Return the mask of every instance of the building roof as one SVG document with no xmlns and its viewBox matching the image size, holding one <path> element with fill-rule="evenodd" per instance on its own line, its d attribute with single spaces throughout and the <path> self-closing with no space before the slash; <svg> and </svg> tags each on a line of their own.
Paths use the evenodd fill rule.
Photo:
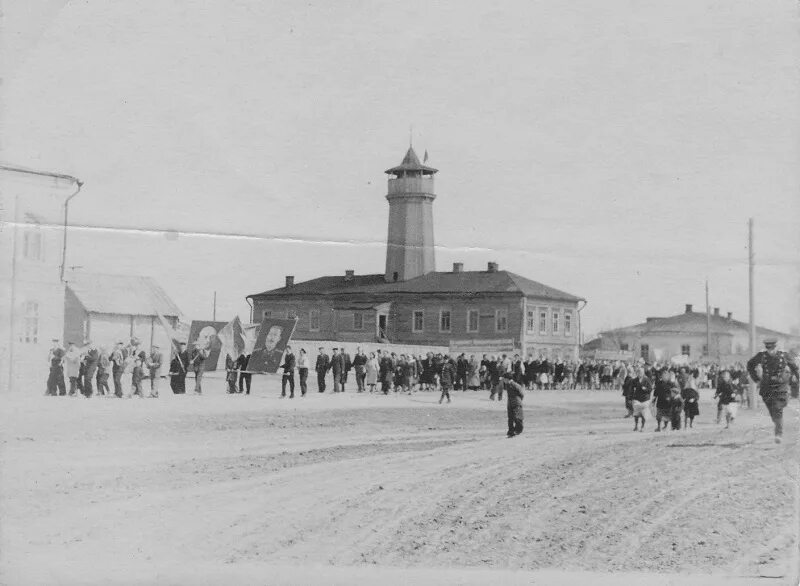
<svg viewBox="0 0 800 586">
<path fill-rule="evenodd" d="M 77 273 L 68 277 L 67 286 L 76 296 L 87 312 L 110 314 L 156 316 L 160 313 L 166 317 L 177 317 L 181 314 L 180 310 L 155 280 L 149 277 L 137 276 Z"/>
<path fill-rule="evenodd" d="M 662 333 L 705 334 L 707 326 L 707 313 L 701 312 L 688 311 L 674 316 L 659 318 L 649 318 L 646 322 L 602 332 L 602 336 L 613 335 Z M 710 333 L 718 335 L 731 335 L 748 329 L 750 324 L 712 313 L 710 323 Z M 757 326 L 756 330 L 758 335 L 767 335 L 790 336 L 788 334 Z"/>
<path fill-rule="evenodd" d="M 386 174 L 393 174 L 398 175 L 403 172 L 410 171 L 421 171 L 423 175 L 434 174 L 438 172 L 438 170 L 422 164 L 412 147 L 409 148 L 400 165 L 392 168 L 385 171 Z"/>
<path fill-rule="evenodd" d="M 577 302 L 584 299 L 520 276 L 510 271 L 492 271 L 433 272 L 407 281 L 386 282 L 383 274 L 353 276 L 349 281 L 343 276 L 327 276 L 248 296 L 252 298 L 259 297 L 281 297 L 299 295 L 344 295 L 367 294 L 379 295 L 412 294 L 497 294 L 506 293 L 517 294 L 541 299 Z"/>
</svg>

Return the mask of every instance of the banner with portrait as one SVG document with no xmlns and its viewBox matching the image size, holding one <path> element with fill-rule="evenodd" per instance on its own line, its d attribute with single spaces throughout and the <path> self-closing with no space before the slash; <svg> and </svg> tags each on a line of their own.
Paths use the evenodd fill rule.
<svg viewBox="0 0 800 586">
<path fill-rule="evenodd" d="M 216 371 L 219 362 L 222 346 L 222 341 L 219 337 L 219 333 L 227 324 L 227 322 L 203 321 L 193 320 L 190 326 L 190 330 L 188 339 L 187 350 L 190 357 L 195 347 L 203 349 L 209 354 L 203 366 L 205 371 Z M 224 356 L 223 359 L 222 357 L 224 367 Z"/>
<path fill-rule="evenodd" d="M 283 354 L 292 337 L 297 321 L 296 319 L 283 319 L 265 318 L 260 325 L 253 350 L 248 365 L 248 371 L 259 373 L 276 373 L 281 364 Z"/>
</svg>

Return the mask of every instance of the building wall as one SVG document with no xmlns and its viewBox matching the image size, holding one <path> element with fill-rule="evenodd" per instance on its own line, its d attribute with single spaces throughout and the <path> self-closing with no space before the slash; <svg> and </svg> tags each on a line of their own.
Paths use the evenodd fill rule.
<svg viewBox="0 0 800 586">
<path fill-rule="evenodd" d="M 75 190 L 73 184 L 67 181 L 19 174 L 0 170 L 0 290 L 0 389 L 23 392 L 44 393 L 48 373 L 47 356 L 53 338 L 62 339 L 63 329 L 64 287 L 60 279 L 63 241 L 63 204 L 67 196 Z"/>
<path fill-rule="evenodd" d="M 528 298 L 525 302 L 523 328 L 526 354 L 538 357 L 543 356 L 552 359 L 559 358 L 573 360 L 577 359 L 579 355 L 579 340 L 580 332 L 578 308 L 578 303 L 562 302 L 532 298 Z"/>
<path fill-rule="evenodd" d="M 647 334 L 639 336 L 633 334 L 620 336 L 618 340 L 623 348 L 633 352 L 635 357 L 642 357 L 650 361 L 662 361 L 682 354 L 682 345 L 689 345 L 689 360 L 698 360 L 704 358 L 703 349 L 707 342 L 706 334 L 681 334 L 661 333 L 659 334 Z M 711 341 L 711 350 L 709 355 L 712 359 L 728 357 L 731 353 L 732 336 L 723 334 L 712 334 Z M 642 345 L 647 345 L 649 352 L 645 358 L 642 354 Z"/>
<path fill-rule="evenodd" d="M 71 289 L 67 287 L 65 291 L 64 300 L 64 327 L 63 338 L 65 346 L 70 342 L 81 345 L 89 334 L 89 315 Z"/>
</svg>

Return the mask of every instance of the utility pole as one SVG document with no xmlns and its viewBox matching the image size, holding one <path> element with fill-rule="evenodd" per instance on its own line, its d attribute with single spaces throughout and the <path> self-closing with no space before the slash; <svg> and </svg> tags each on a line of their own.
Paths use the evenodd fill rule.
<svg viewBox="0 0 800 586">
<path fill-rule="evenodd" d="M 217 293 L 218 292 L 214 291 L 213 296 L 213 306 L 212 321 L 216 321 L 216 311 L 217 297 Z"/>
<path fill-rule="evenodd" d="M 709 288 L 708 277 L 705 284 L 706 308 L 706 351 L 705 353 L 706 357 L 710 357 L 711 353 L 711 337 L 710 332 L 711 318 L 709 300 Z"/>
<path fill-rule="evenodd" d="M 749 352 L 750 356 L 754 356 L 756 352 L 756 335 L 755 312 L 754 287 L 754 270 L 755 266 L 754 243 L 754 223 L 753 218 L 750 218 L 748 223 L 749 233 L 748 247 L 749 259 Z M 755 407 L 756 394 L 755 391 L 755 383 L 751 381 L 749 387 L 749 401 L 751 409 Z"/>
</svg>

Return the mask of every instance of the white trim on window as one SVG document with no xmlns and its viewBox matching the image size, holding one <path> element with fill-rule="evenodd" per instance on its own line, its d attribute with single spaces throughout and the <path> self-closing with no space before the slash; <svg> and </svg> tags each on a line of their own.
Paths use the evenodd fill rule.
<svg viewBox="0 0 800 586">
<path fill-rule="evenodd" d="M 570 337 L 572 334 L 572 311 L 567 309 L 564 313 L 564 333 L 565 337 Z"/>
<path fill-rule="evenodd" d="M 538 331 L 539 335 L 547 335 L 548 332 L 547 327 L 548 322 L 547 317 L 548 309 L 543 307 L 537 308 L 538 318 Z"/>
<path fill-rule="evenodd" d="M 560 328 L 560 313 L 557 309 L 551 310 L 551 331 L 554 336 L 559 334 Z"/>
</svg>

